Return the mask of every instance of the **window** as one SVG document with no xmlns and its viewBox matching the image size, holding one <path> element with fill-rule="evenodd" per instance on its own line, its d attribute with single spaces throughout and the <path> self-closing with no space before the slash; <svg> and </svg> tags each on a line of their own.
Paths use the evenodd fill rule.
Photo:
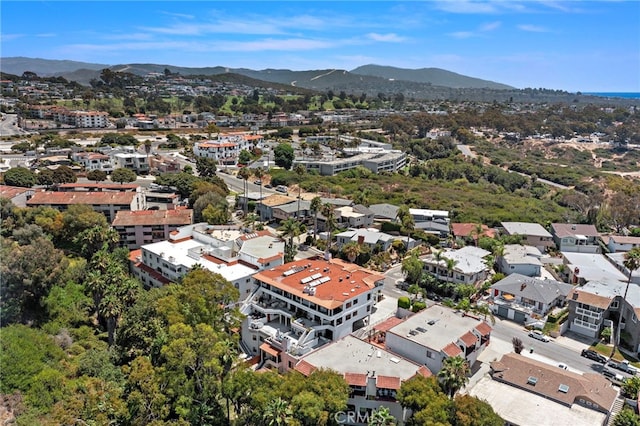
<svg viewBox="0 0 640 426">
<path fill-rule="evenodd" d="M 611 303 L 610 308 L 615 309 L 617 309 L 619 306 L 619 301 L 617 300 L 615 300 Z"/>
<path fill-rule="evenodd" d="M 426 353 L 427 358 L 433 358 L 433 353 L 431 351 L 427 350 Z"/>
</svg>

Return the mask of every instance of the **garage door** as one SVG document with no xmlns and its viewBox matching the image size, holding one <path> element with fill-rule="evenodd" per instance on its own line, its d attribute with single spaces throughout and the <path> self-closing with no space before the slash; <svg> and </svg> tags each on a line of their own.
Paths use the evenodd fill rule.
<svg viewBox="0 0 640 426">
<path fill-rule="evenodd" d="M 525 323 L 525 321 L 526 317 L 524 313 L 516 311 L 514 314 L 514 321 L 520 323 Z"/>
<path fill-rule="evenodd" d="M 509 311 L 508 307 L 502 306 L 498 306 L 498 313 L 497 311 L 498 316 L 506 318 L 508 317 L 508 313 Z"/>
</svg>

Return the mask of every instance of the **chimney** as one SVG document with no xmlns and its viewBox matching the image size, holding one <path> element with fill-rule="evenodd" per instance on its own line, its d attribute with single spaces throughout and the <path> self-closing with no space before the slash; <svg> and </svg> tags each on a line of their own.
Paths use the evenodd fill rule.
<svg viewBox="0 0 640 426">
<path fill-rule="evenodd" d="M 527 284 L 526 283 L 522 283 L 520 289 L 520 291 L 522 291 L 526 288 Z"/>
<path fill-rule="evenodd" d="M 365 237 L 363 235 L 359 235 L 357 241 L 358 245 L 363 245 L 364 243 Z"/>
</svg>

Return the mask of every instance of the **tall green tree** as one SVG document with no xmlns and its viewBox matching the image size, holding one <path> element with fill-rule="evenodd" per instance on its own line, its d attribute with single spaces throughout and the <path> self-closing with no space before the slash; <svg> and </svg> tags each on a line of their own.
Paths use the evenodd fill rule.
<svg viewBox="0 0 640 426">
<path fill-rule="evenodd" d="M 437 375 L 440 380 L 444 390 L 450 398 L 454 398 L 455 394 L 467 384 L 469 380 L 468 376 L 470 375 L 470 368 L 466 359 L 459 356 L 449 357 L 444 359 L 442 368 Z"/>
<path fill-rule="evenodd" d="M 418 258 L 417 254 L 413 254 L 402 261 L 401 271 L 405 275 L 406 279 L 409 283 L 418 283 L 422 275 L 424 265 L 422 261 Z"/>
<path fill-rule="evenodd" d="M 316 196 L 311 200 L 310 206 L 310 210 L 313 212 L 314 216 L 314 233 L 313 237 L 314 243 L 315 243 L 317 236 L 318 230 L 317 223 L 318 213 L 320 212 L 322 205 L 322 201 L 320 197 Z"/>
<path fill-rule="evenodd" d="M 410 238 L 411 234 L 415 227 L 415 223 L 413 217 L 410 212 L 409 207 L 405 205 L 401 205 L 399 209 L 397 214 L 398 220 L 399 220 L 403 230 L 407 233 L 407 242 L 406 247 L 409 248 Z"/>
<path fill-rule="evenodd" d="M 623 313 L 626 308 L 627 295 L 629 287 L 631 283 L 633 272 L 640 268 L 640 247 L 636 247 L 625 253 L 623 264 L 628 272 L 628 278 L 623 297 L 623 302 L 620 309 L 617 327 L 616 328 L 616 335 L 614 338 L 614 343 L 610 358 L 614 356 L 617 348 L 620 343 L 621 327 L 623 317 Z"/>
<path fill-rule="evenodd" d="M 24 167 L 15 167 L 6 171 L 3 175 L 4 184 L 11 186 L 26 187 L 28 188 L 33 186 L 37 183 L 37 179 L 35 174 L 30 170 Z"/>
<path fill-rule="evenodd" d="M 301 234 L 300 225 L 298 221 L 292 218 L 284 220 L 279 230 L 280 235 L 285 241 L 285 257 L 284 259 L 285 263 L 293 261 L 295 256 L 296 252 L 293 240 Z"/>
<path fill-rule="evenodd" d="M 259 210 L 260 220 L 262 221 L 264 220 L 264 216 L 262 198 L 262 190 L 264 185 L 261 182 L 259 186 L 260 193 Z M 266 173 L 264 169 L 262 167 L 258 167 L 254 169 L 253 170 L 253 174 L 257 179 L 261 181 L 263 177 Z"/>
<path fill-rule="evenodd" d="M 302 178 L 306 173 L 306 168 L 303 164 L 298 164 L 294 169 L 294 171 L 298 178 L 298 195 L 297 210 L 296 219 L 300 221 L 300 211 L 301 195 L 301 191 L 302 187 L 301 184 Z"/>
<path fill-rule="evenodd" d="M 276 165 L 290 171 L 292 165 L 295 158 L 295 152 L 293 148 L 290 144 L 286 143 L 279 143 L 274 149 L 274 160 Z"/>
<path fill-rule="evenodd" d="M 130 169 L 124 168 L 116 168 L 111 174 L 111 181 L 119 183 L 127 183 L 136 181 L 137 177 L 136 173 Z"/>
<path fill-rule="evenodd" d="M 454 399 L 455 410 L 452 424 L 459 426 L 503 426 L 505 422 L 493 409 L 487 402 L 478 399 L 469 395 L 459 395 Z"/>
<path fill-rule="evenodd" d="M 217 163 L 215 159 L 204 157 L 196 157 L 196 169 L 200 177 L 211 177 L 216 175 Z"/>
</svg>

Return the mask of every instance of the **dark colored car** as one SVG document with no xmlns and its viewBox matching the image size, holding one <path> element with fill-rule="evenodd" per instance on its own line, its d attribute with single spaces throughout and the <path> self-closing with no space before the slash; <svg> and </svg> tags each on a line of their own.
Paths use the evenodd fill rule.
<svg viewBox="0 0 640 426">
<path fill-rule="evenodd" d="M 274 187 L 270 184 L 266 184 L 265 186 L 264 184 L 264 188 L 271 189 Z"/>
<path fill-rule="evenodd" d="M 583 349 L 580 355 L 587 358 L 604 364 L 606 362 L 607 358 L 593 350 L 587 349 Z"/>
</svg>

